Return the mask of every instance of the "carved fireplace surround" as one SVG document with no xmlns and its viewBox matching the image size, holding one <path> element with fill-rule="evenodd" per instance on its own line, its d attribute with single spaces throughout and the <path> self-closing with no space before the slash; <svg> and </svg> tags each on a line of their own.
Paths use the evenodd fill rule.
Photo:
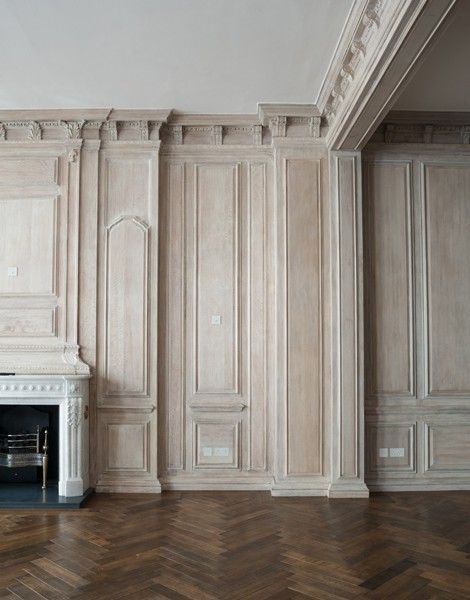
<svg viewBox="0 0 470 600">
<path fill-rule="evenodd" d="M 0 405 L 26 405 L 30 406 L 47 405 L 57 405 L 59 409 L 59 473 L 58 492 L 60 496 L 71 497 L 82 496 L 89 487 L 89 434 L 88 401 L 89 375 L 68 375 L 28 375 L 0 376 Z"/>
</svg>

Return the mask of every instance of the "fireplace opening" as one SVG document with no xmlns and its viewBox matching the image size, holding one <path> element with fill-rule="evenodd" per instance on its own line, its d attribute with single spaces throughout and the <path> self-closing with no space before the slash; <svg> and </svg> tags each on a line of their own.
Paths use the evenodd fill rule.
<svg viewBox="0 0 470 600">
<path fill-rule="evenodd" d="M 0 433 L 4 448 L 0 450 L 3 453 L 6 445 L 10 439 L 10 449 L 13 448 L 11 456 L 16 452 L 20 452 L 23 450 L 15 450 L 15 446 L 35 444 L 35 435 L 39 429 L 40 450 L 42 454 L 46 429 L 47 433 L 48 456 L 47 479 L 48 485 L 56 485 L 59 477 L 59 406 L 29 406 L 21 405 L 7 406 L 0 406 Z M 41 466 L 16 466 L 15 459 L 11 460 L 12 466 L 0 466 L 0 483 L 23 483 L 27 484 L 36 483 L 41 487 L 43 480 L 43 470 Z M 30 452 L 34 452 L 33 447 Z"/>
</svg>

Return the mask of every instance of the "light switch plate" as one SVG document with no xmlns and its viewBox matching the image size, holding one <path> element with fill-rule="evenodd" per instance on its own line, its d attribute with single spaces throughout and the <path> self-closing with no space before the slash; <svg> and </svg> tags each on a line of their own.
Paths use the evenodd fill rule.
<svg viewBox="0 0 470 600">
<path fill-rule="evenodd" d="M 405 449 L 403 448 L 390 448 L 390 457 L 400 457 L 400 458 L 405 456 Z"/>
<path fill-rule="evenodd" d="M 384 458 L 389 456 L 389 449 L 387 448 L 379 448 L 379 456 L 380 458 Z"/>
<path fill-rule="evenodd" d="M 212 315 L 211 320 L 211 324 L 214 325 L 221 325 L 221 316 L 219 315 Z"/>
<path fill-rule="evenodd" d="M 7 273 L 8 277 L 17 277 L 18 275 L 18 267 L 14 266 L 12 267 L 8 267 L 7 269 Z"/>
</svg>

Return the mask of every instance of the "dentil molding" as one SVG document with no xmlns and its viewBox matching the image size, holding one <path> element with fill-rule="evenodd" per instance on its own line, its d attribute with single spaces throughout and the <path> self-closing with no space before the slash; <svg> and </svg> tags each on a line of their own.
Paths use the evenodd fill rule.
<svg viewBox="0 0 470 600">
<path fill-rule="evenodd" d="M 318 107 L 324 118 L 327 129 L 326 142 L 329 148 L 340 150 L 360 150 L 371 136 L 417 67 L 426 49 L 436 40 L 457 0 L 355 0 L 317 100 Z"/>
<path fill-rule="evenodd" d="M 371 138 L 371 143 L 386 144 L 449 144 L 466 145 L 470 144 L 470 112 L 442 112 L 408 111 L 391 111 L 387 116 Z"/>
<path fill-rule="evenodd" d="M 0 143 L 49 142 L 54 141 L 65 142 L 87 140 L 103 141 L 107 143 L 124 142 L 133 144 L 149 142 L 160 142 L 171 147 L 200 145 L 219 146 L 249 145 L 254 146 L 270 146 L 274 138 L 300 138 L 319 140 L 322 136 L 322 117 L 316 105 L 298 104 L 264 104 L 258 104 L 258 115 L 201 115 L 180 113 L 169 110 L 117 110 L 113 109 L 75 110 L 0 110 Z M 70 162 L 77 160 L 71 152 Z"/>
<path fill-rule="evenodd" d="M 344 33 L 319 96 L 319 105 L 324 107 L 323 111 L 326 122 L 331 123 L 334 119 L 337 112 L 366 57 L 370 52 L 372 46 L 380 36 L 380 31 L 383 24 L 382 15 L 384 8 L 384 0 L 362 0 L 356 3 L 348 21 L 348 28 Z"/>
</svg>

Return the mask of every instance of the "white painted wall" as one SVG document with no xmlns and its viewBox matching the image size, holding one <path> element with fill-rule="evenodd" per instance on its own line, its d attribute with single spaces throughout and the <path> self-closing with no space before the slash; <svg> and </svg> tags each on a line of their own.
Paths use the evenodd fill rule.
<svg viewBox="0 0 470 600">
<path fill-rule="evenodd" d="M 257 102 L 311 102 L 315 101 L 353 0 L 6 0 L 0 0 L 0 108 L 96 107 L 105 106 L 137 108 L 156 107 L 206 113 L 255 113 Z"/>
</svg>

